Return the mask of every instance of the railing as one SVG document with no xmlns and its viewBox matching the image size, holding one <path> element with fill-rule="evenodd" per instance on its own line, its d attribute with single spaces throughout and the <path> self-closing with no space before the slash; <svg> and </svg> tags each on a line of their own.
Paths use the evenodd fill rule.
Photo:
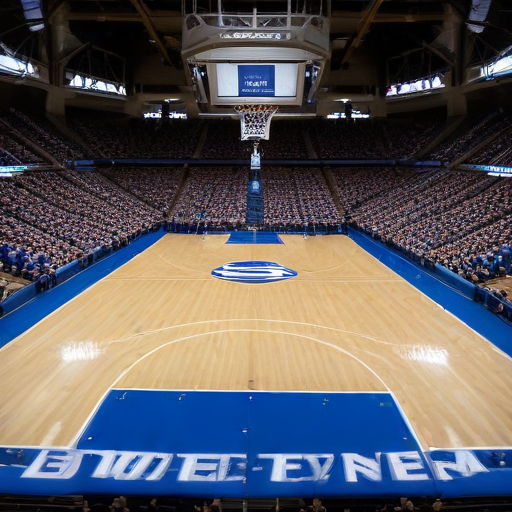
<svg viewBox="0 0 512 512">
<path fill-rule="evenodd" d="M 321 30 L 323 28 L 325 20 L 323 17 L 314 15 L 310 16 L 306 16 L 302 14 L 235 14 L 221 13 L 223 14 L 208 14 L 204 15 L 192 14 L 186 17 L 185 24 L 188 30 L 195 28 L 204 24 L 212 27 L 250 31 L 256 29 L 264 31 L 281 30 L 292 28 L 302 28 L 311 25 Z"/>
</svg>

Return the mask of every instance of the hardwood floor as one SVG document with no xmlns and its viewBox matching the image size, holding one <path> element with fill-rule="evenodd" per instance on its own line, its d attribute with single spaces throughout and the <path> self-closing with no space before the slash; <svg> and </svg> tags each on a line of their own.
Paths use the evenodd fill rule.
<svg viewBox="0 0 512 512">
<path fill-rule="evenodd" d="M 364 251 L 346 236 L 316 237 L 283 236 L 284 245 L 225 245 L 226 236 L 207 236 L 169 235 L 62 307 L 0 350 L 0 446 L 70 446 L 110 388 L 321 391 L 391 391 L 405 412 L 424 449 L 496 446 L 512 446 L 512 360 L 507 356 Z M 286 281 L 258 285 L 221 281 L 211 276 L 212 269 L 230 261 L 271 260 L 298 271 L 297 277 Z"/>
</svg>

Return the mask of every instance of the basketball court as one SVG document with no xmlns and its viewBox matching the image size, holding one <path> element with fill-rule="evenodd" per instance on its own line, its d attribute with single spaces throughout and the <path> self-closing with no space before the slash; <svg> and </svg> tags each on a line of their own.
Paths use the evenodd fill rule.
<svg viewBox="0 0 512 512">
<path fill-rule="evenodd" d="M 251 497 L 276 496 L 432 495 L 494 495 L 512 492 L 512 480 L 509 457 L 512 444 L 512 359 L 344 236 L 282 236 L 282 244 L 227 244 L 228 236 L 168 235 L 91 287 L 0 349 L 0 492 L 51 494 L 98 493 Z M 254 284 L 239 281 L 235 267 L 246 273 L 245 266 L 277 263 L 270 271 L 274 281 Z M 214 278 L 212 270 L 220 269 L 229 280 Z"/>
</svg>

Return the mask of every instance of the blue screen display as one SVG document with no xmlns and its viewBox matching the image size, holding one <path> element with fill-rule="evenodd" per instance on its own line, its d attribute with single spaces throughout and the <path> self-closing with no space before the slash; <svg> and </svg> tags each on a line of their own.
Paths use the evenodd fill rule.
<svg viewBox="0 0 512 512">
<path fill-rule="evenodd" d="M 251 96 L 268 97 L 275 97 L 275 65 L 238 65 L 238 80 L 239 84 L 238 91 L 238 96 L 243 97 Z"/>
</svg>

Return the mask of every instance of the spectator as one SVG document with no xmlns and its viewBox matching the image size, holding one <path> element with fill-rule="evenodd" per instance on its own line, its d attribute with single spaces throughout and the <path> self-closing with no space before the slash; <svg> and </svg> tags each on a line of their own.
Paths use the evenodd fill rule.
<svg viewBox="0 0 512 512">
<path fill-rule="evenodd" d="M 157 500 L 156 498 L 153 498 L 147 508 L 147 512 L 156 512 L 158 511 Z"/>
<path fill-rule="evenodd" d="M 435 512 L 440 512 L 443 506 L 443 504 L 439 498 L 432 503 L 432 511 Z"/>
</svg>

